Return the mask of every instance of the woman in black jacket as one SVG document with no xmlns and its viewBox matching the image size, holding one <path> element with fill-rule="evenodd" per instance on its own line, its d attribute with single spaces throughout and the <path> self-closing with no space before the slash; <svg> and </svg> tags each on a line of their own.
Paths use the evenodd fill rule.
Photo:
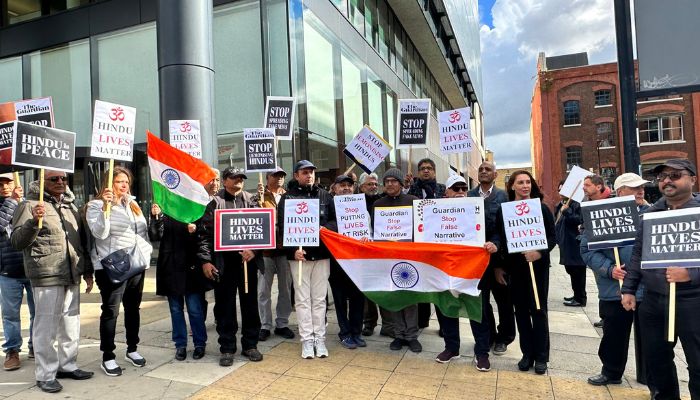
<svg viewBox="0 0 700 400">
<path fill-rule="evenodd" d="M 547 301 L 549 285 L 550 252 L 556 244 L 554 220 L 552 213 L 545 204 L 541 203 L 542 212 L 548 246 L 547 250 L 528 251 L 521 253 L 507 253 L 507 246 L 502 246 L 500 250 L 504 252 L 505 261 L 510 277 L 510 282 L 509 286 L 515 311 L 516 324 L 518 329 L 520 346 L 523 357 L 518 363 L 518 368 L 522 371 L 528 371 L 534 364 L 536 373 L 542 374 L 546 373 L 550 347 L 547 308 Z M 531 174 L 523 169 L 512 173 L 507 185 L 507 192 L 510 201 L 523 200 L 534 198 L 543 198 L 539 188 Z M 541 310 L 537 310 L 528 262 L 533 262 L 534 272 Z M 498 210 L 497 222 L 501 237 L 501 243 L 506 243 L 507 238 L 505 232 L 502 208 Z"/>
<path fill-rule="evenodd" d="M 205 298 L 205 291 L 212 289 L 197 262 L 197 243 L 195 233 L 196 225 L 182 223 L 162 214 L 160 207 L 154 203 L 151 209 L 152 218 L 149 230 L 149 234 L 152 241 L 160 240 L 160 245 L 156 273 L 156 295 L 167 296 L 170 309 L 172 325 L 172 339 L 175 344 L 176 350 L 175 358 L 180 361 L 186 359 L 188 335 L 184 313 L 184 309 L 186 304 L 194 345 L 193 359 L 200 359 L 204 356 L 207 338 L 205 323 L 207 312 L 207 302 Z"/>
</svg>

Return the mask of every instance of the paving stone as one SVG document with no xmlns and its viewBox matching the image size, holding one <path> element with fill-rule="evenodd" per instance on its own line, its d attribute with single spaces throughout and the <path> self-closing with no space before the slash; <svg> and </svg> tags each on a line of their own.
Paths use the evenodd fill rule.
<svg viewBox="0 0 700 400">
<path fill-rule="evenodd" d="M 269 372 L 281 375 L 283 374 L 293 366 L 298 363 L 304 361 L 300 358 L 294 358 L 265 354 L 263 360 L 259 362 L 248 362 L 240 369 L 247 370 L 252 370 Z"/>
<path fill-rule="evenodd" d="M 520 390 L 511 389 L 498 387 L 496 393 L 496 400 L 520 400 L 524 399 L 533 400 L 554 400 L 554 397 L 551 392 L 524 392 Z"/>
<path fill-rule="evenodd" d="M 584 381 L 571 379 L 552 377 L 551 382 L 555 398 L 557 399 L 564 398 L 569 399 L 580 398 L 584 393 L 587 400 L 611 400 L 611 395 L 605 386 L 593 386 Z"/>
<path fill-rule="evenodd" d="M 496 386 L 498 375 L 496 371 L 484 372 L 477 371 L 471 362 L 467 364 L 458 364 L 453 362 L 449 363 L 443 379 L 447 380 L 465 382 L 469 382 L 477 386 Z"/>
<path fill-rule="evenodd" d="M 317 396 L 326 385 L 326 383 L 321 381 L 301 378 L 288 376 L 282 376 L 271 384 L 259 394 L 259 395 L 290 400 L 302 400 L 311 399 Z"/>
<path fill-rule="evenodd" d="M 228 389 L 256 394 L 260 392 L 281 376 L 281 375 L 254 369 L 239 368 L 235 371 L 225 376 L 221 379 L 215 382 L 213 386 L 223 387 Z"/>
<path fill-rule="evenodd" d="M 301 359 L 301 344 L 298 340 L 296 343 L 287 342 L 283 342 L 279 344 L 270 350 L 267 354 Z"/>
<path fill-rule="evenodd" d="M 374 400 L 381 390 L 382 386 L 377 384 L 373 385 L 367 385 L 357 386 L 348 384 L 334 383 L 329 383 L 318 395 L 315 399 L 320 400 Z"/>
<path fill-rule="evenodd" d="M 600 372 L 601 364 L 599 357 L 595 354 L 590 354 L 558 350 L 550 353 L 550 361 L 549 365 L 551 368 L 565 370 L 580 372 L 592 375 L 596 374 Z"/>
<path fill-rule="evenodd" d="M 410 396 L 398 394 L 393 393 L 382 390 L 376 398 L 376 400 L 419 400 L 422 398 Z"/>
<path fill-rule="evenodd" d="M 548 314 L 549 328 L 551 333 L 569 334 L 575 331 L 578 336 L 597 338 L 600 337 L 584 313 L 581 312 L 577 313 L 557 311 L 549 311 Z"/>
<path fill-rule="evenodd" d="M 161 400 L 176 400 L 183 399 L 187 398 L 196 392 L 202 389 L 202 386 L 198 385 L 172 381 L 167 388 Z"/>
<path fill-rule="evenodd" d="M 191 400 L 246 400 L 251 399 L 254 395 L 250 393 L 236 391 L 223 387 L 215 386 L 211 386 L 213 387 L 208 387 L 196 393 L 194 396 L 190 397 Z"/>
<path fill-rule="evenodd" d="M 331 381 L 331 383 L 335 383 L 344 384 L 349 387 L 371 385 L 381 385 L 385 384 L 392 372 L 377 369 L 348 365 L 343 368 Z"/>
<path fill-rule="evenodd" d="M 534 393 L 542 393 L 551 395 L 552 389 L 550 378 L 546 376 L 526 373 L 522 372 L 498 371 L 498 375 L 497 388 L 510 389 L 521 392 Z"/>
<path fill-rule="evenodd" d="M 475 382 L 468 382 L 445 379 L 441 385 L 437 397 L 438 400 L 452 400 L 475 399 L 494 399 L 496 394 L 496 386 L 485 385 Z"/>
<path fill-rule="evenodd" d="M 611 385 L 607 387 L 607 388 L 613 400 L 649 400 L 650 395 L 648 390 L 635 389 L 625 388 Z"/>
<path fill-rule="evenodd" d="M 399 373 L 394 373 L 383 387 L 382 392 L 389 392 L 400 395 L 416 397 L 426 399 L 435 399 L 440 387 L 440 380 L 423 376 Z"/>
<path fill-rule="evenodd" d="M 381 369 L 384 370 L 393 371 L 401 360 L 401 355 L 396 355 L 373 352 L 358 352 L 358 353 L 349 364 L 362 367 Z"/>
<path fill-rule="evenodd" d="M 213 368 L 205 368 L 199 367 L 194 363 L 173 361 L 156 368 L 145 374 L 145 376 L 167 380 L 171 380 L 179 382 L 201 385 L 207 385 L 211 384 L 240 367 L 245 363 L 236 360 L 231 367 L 223 367 L 217 366 Z"/>
<path fill-rule="evenodd" d="M 343 367 L 343 365 L 327 362 L 320 362 L 320 360 L 302 360 L 302 362 L 297 363 L 284 374 L 287 376 L 291 376 L 319 380 L 327 382 L 334 378 Z"/>
<path fill-rule="evenodd" d="M 448 366 L 437 362 L 432 359 L 425 359 L 416 357 L 412 357 L 407 354 L 396 367 L 395 372 L 400 373 L 404 373 L 429 377 L 434 379 L 441 380 L 444 376 Z"/>
</svg>

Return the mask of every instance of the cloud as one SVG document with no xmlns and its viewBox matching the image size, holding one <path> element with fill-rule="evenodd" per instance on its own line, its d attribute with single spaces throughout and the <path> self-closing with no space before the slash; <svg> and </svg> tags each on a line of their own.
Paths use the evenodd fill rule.
<svg viewBox="0 0 700 400">
<path fill-rule="evenodd" d="M 496 0 L 491 11 L 493 28 L 486 25 L 481 26 L 481 50 L 484 93 L 483 105 L 485 114 L 486 147 L 494 151 L 496 161 L 500 163 L 517 163 L 530 161 L 529 119 L 530 115 L 530 103 L 535 81 L 538 52 L 545 52 L 547 56 L 552 56 L 587 51 L 590 64 L 616 61 L 613 1 L 605 0 Z M 489 10 L 481 10 L 482 14 Z"/>
</svg>

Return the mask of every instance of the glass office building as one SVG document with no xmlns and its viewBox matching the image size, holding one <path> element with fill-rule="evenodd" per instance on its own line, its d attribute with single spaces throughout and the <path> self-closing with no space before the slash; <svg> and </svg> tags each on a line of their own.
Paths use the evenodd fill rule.
<svg viewBox="0 0 700 400">
<path fill-rule="evenodd" d="M 341 150 L 366 123 L 394 144 L 398 98 L 430 98 L 433 106 L 428 149 L 415 149 L 410 153 L 413 163 L 427 155 L 438 163 L 438 179 L 444 181 L 451 167 L 476 179 L 476 168 L 483 158 L 483 134 L 477 0 L 213 0 L 214 125 L 218 141 L 218 167 L 243 166 L 242 129 L 262 126 L 266 95 L 294 96 L 297 101 L 294 141 L 280 143 L 281 166 L 289 171 L 295 159 L 307 158 L 317 165 L 321 183 L 326 185 L 351 164 Z M 95 172 L 105 165 L 89 158 L 93 103 L 97 99 L 128 105 L 137 108 L 136 149 L 133 166 L 137 176 L 147 176 L 144 136 L 147 128 L 167 138 L 167 132 L 160 132 L 157 21 L 157 0 L 9 0 L 0 2 L 0 102 L 47 96 L 52 96 L 56 127 L 77 132 L 78 158 L 71 184 L 79 199 L 86 201 L 96 190 Z M 472 133 L 476 148 L 469 154 L 448 157 L 440 154 L 436 112 L 467 106 L 472 106 Z M 408 150 L 394 150 L 377 172 L 393 166 L 408 170 Z M 141 178 L 135 190 L 139 198 L 149 198 L 150 182 Z"/>
</svg>

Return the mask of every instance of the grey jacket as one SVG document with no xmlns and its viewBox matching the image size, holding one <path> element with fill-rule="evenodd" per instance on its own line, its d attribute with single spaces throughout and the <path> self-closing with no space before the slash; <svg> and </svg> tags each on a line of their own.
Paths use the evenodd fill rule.
<svg viewBox="0 0 700 400">
<path fill-rule="evenodd" d="M 84 261 L 86 244 L 84 223 L 76 207 L 73 203 L 75 197 L 68 189 L 60 201 L 56 201 L 53 197 L 44 193 L 45 213 L 41 230 L 32 215 L 32 209 L 38 204 L 39 192 L 39 185 L 36 180 L 30 184 L 27 196 L 27 200 L 21 203 L 14 214 L 11 241 L 14 248 L 23 252 L 25 272 L 32 285 L 37 287 L 75 285 L 80 283 L 81 275 L 93 275 L 90 265 L 86 269 Z"/>
</svg>

